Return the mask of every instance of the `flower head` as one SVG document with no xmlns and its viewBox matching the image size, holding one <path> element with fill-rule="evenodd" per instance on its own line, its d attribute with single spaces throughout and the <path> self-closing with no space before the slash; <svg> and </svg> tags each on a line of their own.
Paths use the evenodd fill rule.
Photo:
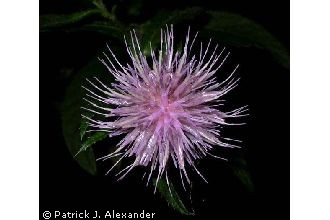
<svg viewBox="0 0 330 220">
<path fill-rule="evenodd" d="M 131 47 L 125 41 L 128 53 L 131 59 L 131 64 L 122 65 L 108 46 L 111 57 L 104 53 L 105 59 L 99 59 L 115 78 L 116 82 L 110 85 L 106 85 L 95 77 L 93 81 L 88 80 L 93 90 L 86 88 L 88 97 L 86 101 L 92 106 L 84 109 L 105 117 L 99 120 L 84 116 L 89 122 L 89 126 L 96 130 L 108 131 L 110 137 L 117 135 L 124 135 L 114 152 L 99 159 L 106 159 L 120 155 L 118 162 L 125 157 L 135 157 L 133 162 L 120 172 L 122 178 L 136 166 L 150 166 L 148 181 L 155 170 L 157 174 L 157 181 L 164 173 L 167 179 L 167 169 L 171 161 L 179 171 L 182 178 L 183 175 L 188 183 L 190 181 L 185 168 L 190 167 L 194 170 L 205 180 L 196 167 L 195 162 L 203 157 L 207 156 L 214 147 L 237 147 L 220 135 L 219 126 L 231 124 L 226 119 L 243 116 L 246 110 L 246 106 L 226 112 L 219 109 L 220 98 L 236 87 L 239 79 L 233 77 L 236 67 L 226 80 L 217 83 L 215 75 L 229 55 L 225 50 L 218 51 L 218 45 L 211 49 L 210 40 L 204 51 L 202 43 L 198 55 L 190 56 L 190 52 L 197 35 L 191 40 L 188 32 L 182 53 L 174 50 L 173 27 L 161 32 L 161 44 L 158 53 L 151 49 L 152 64 L 149 64 L 142 52 L 135 32 L 131 33 Z"/>
</svg>

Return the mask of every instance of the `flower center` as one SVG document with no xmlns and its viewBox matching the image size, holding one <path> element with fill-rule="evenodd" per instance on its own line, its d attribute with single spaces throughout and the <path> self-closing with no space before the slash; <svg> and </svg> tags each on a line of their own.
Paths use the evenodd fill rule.
<svg viewBox="0 0 330 220">
<path fill-rule="evenodd" d="M 163 124 L 164 123 L 170 123 L 177 119 L 178 115 L 181 111 L 181 108 L 178 102 L 172 100 L 170 96 L 169 96 L 167 92 L 162 92 L 158 98 L 150 103 L 152 107 L 151 108 L 151 115 L 149 116 L 149 120 Z"/>
<path fill-rule="evenodd" d="M 164 119 L 170 119 L 172 113 L 173 114 L 175 111 L 175 107 L 169 98 L 167 93 L 162 93 L 161 97 L 160 98 L 159 106 L 160 116 L 161 117 Z"/>
</svg>

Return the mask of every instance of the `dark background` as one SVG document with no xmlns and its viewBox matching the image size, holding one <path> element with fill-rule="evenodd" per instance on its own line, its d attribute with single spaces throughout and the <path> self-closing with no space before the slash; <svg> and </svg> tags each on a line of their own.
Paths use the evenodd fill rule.
<svg viewBox="0 0 330 220">
<path fill-rule="evenodd" d="M 198 166 L 210 183 L 205 185 L 199 177 L 194 177 L 193 205 L 197 215 L 193 217 L 186 217 L 176 212 L 157 194 L 153 195 L 153 187 L 145 187 L 145 181 L 141 181 L 141 175 L 130 175 L 122 181 L 117 182 L 110 176 L 103 176 L 109 164 L 98 162 L 98 175 L 93 176 L 84 171 L 72 158 L 65 144 L 62 132 L 59 107 L 71 78 L 71 72 L 83 66 L 94 57 L 109 39 L 96 33 L 67 33 L 59 31 L 40 34 L 40 211 L 82 211 L 86 209 L 90 211 L 114 210 L 118 212 L 143 211 L 156 212 L 157 219 L 181 218 L 214 219 L 289 219 L 289 70 L 282 67 L 265 51 L 248 48 L 230 48 L 232 55 L 227 65 L 229 69 L 240 63 L 239 75 L 242 79 L 238 88 L 227 97 L 233 106 L 249 104 L 250 116 L 244 120 L 248 123 L 242 127 L 229 128 L 225 131 L 229 136 L 243 140 L 243 149 L 239 150 L 245 155 L 254 187 L 254 192 L 248 191 L 234 175 L 224 162 L 214 159 L 203 160 Z M 191 6 L 199 6 L 206 9 L 221 10 L 238 13 L 259 23 L 289 48 L 289 2 L 283 1 L 204 1 L 150 1 L 142 8 L 143 13 L 137 17 L 125 14 L 125 7 L 129 7 L 125 1 L 118 1 L 118 17 L 127 22 L 142 22 L 153 16 L 159 9 L 181 9 Z M 57 13 L 69 13 L 85 5 L 78 1 L 40 1 L 40 14 Z M 100 146 L 111 144 L 113 140 L 105 140 Z M 102 150 L 96 150 L 95 155 L 102 154 Z"/>
</svg>

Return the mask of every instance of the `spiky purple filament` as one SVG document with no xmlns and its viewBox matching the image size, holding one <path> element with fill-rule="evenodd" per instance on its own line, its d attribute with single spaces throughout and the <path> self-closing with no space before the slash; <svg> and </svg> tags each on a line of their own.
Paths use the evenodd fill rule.
<svg viewBox="0 0 330 220">
<path fill-rule="evenodd" d="M 238 65 L 227 79 L 218 84 L 214 75 L 219 69 L 230 54 L 228 53 L 220 60 L 225 48 L 217 55 L 217 45 L 210 54 L 210 40 L 204 52 L 202 43 L 198 60 L 195 55 L 188 60 L 189 54 L 197 34 L 190 44 L 189 39 L 189 30 L 182 53 L 178 52 L 174 54 L 173 43 L 173 30 L 172 25 L 170 31 L 161 32 L 161 48 L 156 59 L 155 53 L 151 48 L 152 66 L 149 65 L 140 48 L 135 32 L 131 33 L 131 48 L 126 43 L 127 51 L 131 58 L 132 64 L 128 64 L 124 67 L 118 60 L 109 47 L 108 48 L 112 56 L 113 61 L 104 53 L 106 60 L 100 59 L 117 81 L 109 87 L 96 78 L 94 82 L 87 80 L 94 87 L 95 92 L 87 88 L 87 96 L 91 99 L 85 99 L 93 108 L 83 108 L 94 113 L 105 116 L 106 120 L 96 120 L 83 115 L 89 122 L 89 126 L 95 129 L 109 132 L 109 137 L 117 135 L 127 134 L 118 144 L 114 152 L 99 159 L 107 159 L 115 156 L 122 155 L 118 161 L 125 157 L 135 157 L 134 162 L 119 173 L 122 178 L 135 167 L 140 165 L 145 166 L 150 165 L 149 180 L 154 170 L 158 169 L 157 181 L 165 173 L 167 178 L 168 161 L 171 159 L 180 172 L 181 178 L 183 173 L 187 181 L 190 182 L 186 170 L 186 163 L 191 167 L 205 180 L 195 165 L 195 161 L 207 155 L 214 146 L 231 147 L 237 146 L 223 141 L 228 139 L 221 137 L 218 125 L 229 125 L 227 119 L 243 116 L 247 109 L 245 106 L 226 113 L 215 108 L 221 103 L 220 98 L 237 86 L 238 80 L 232 77 Z"/>
</svg>

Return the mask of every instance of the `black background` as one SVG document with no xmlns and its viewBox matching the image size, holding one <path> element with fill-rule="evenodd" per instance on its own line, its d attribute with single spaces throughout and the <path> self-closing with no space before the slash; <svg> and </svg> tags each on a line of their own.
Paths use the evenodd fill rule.
<svg viewBox="0 0 330 220">
<path fill-rule="evenodd" d="M 254 185 L 254 192 L 249 192 L 233 175 L 223 161 L 212 159 L 203 160 L 198 166 L 210 183 L 205 185 L 198 177 L 194 178 L 195 190 L 193 197 L 196 216 L 186 217 L 179 214 L 169 207 L 158 194 L 153 195 L 153 187 L 145 187 L 145 181 L 141 181 L 141 175 L 130 175 L 122 181 L 117 182 L 110 176 L 104 176 L 106 168 L 98 161 L 99 175 L 92 176 L 80 168 L 72 158 L 65 144 L 62 132 L 59 105 L 62 100 L 66 87 L 70 80 L 65 69 L 78 69 L 99 52 L 108 39 L 101 35 L 88 33 L 77 33 L 52 32 L 40 34 L 40 211 L 71 211 L 96 210 L 100 212 L 113 209 L 119 212 L 141 211 L 143 209 L 150 212 L 156 212 L 156 219 L 183 218 L 209 219 L 289 219 L 289 70 L 278 65 L 269 54 L 261 50 L 248 48 L 230 48 L 232 52 L 231 60 L 227 66 L 231 69 L 235 63 L 240 63 L 239 75 L 242 79 L 239 86 L 228 98 L 233 106 L 249 104 L 250 116 L 244 120 L 249 124 L 242 127 L 230 128 L 224 132 L 244 141 L 243 147 L 240 151 L 245 155 Z M 289 2 L 283 1 L 229 1 L 205 1 L 152 1 L 143 8 L 144 13 L 136 19 L 120 13 L 127 5 L 119 1 L 119 15 L 129 23 L 131 18 L 137 22 L 145 20 L 161 8 L 172 9 L 180 9 L 191 6 L 200 6 L 206 9 L 221 10 L 239 13 L 259 23 L 275 36 L 288 48 L 289 44 Z M 40 5 L 40 14 L 55 13 L 68 13 L 77 9 L 79 1 L 42 1 Z M 113 140 L 106 140 L 103 145 L 110 144 Z"/>
</svg>

